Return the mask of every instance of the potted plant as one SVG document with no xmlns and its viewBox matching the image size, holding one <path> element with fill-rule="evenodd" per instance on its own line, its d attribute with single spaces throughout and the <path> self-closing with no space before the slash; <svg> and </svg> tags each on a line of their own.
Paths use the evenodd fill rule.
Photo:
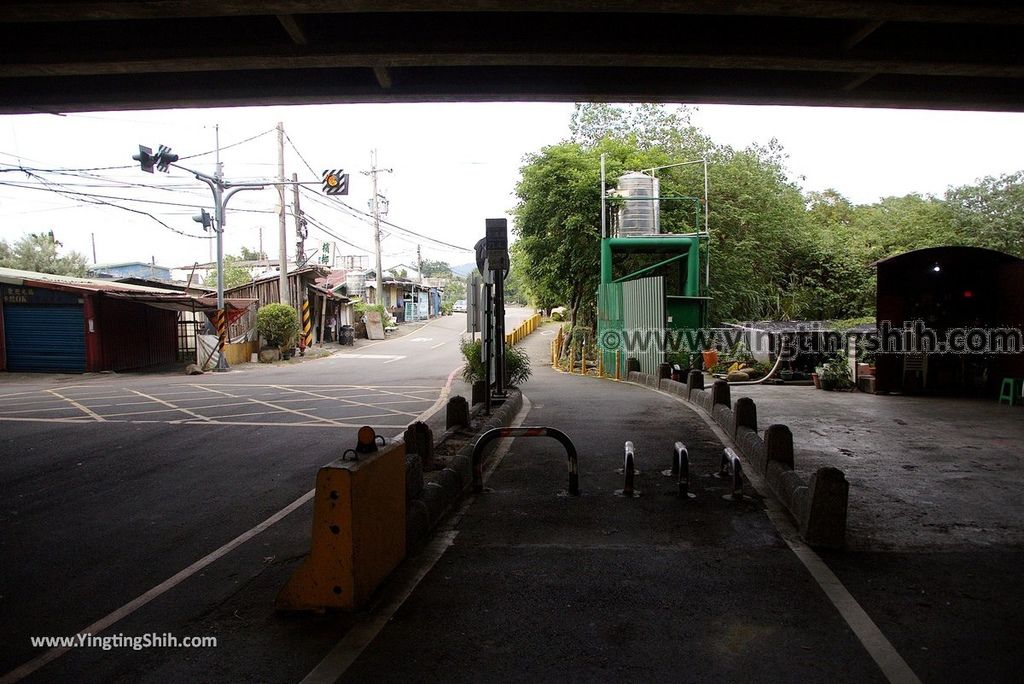
<svg viewBox="0 0 1024 684">
<path fill-rule="evenodd" d="M 819 380 L 821 389 L 829 391 L 836 390 L 846 390 L 853 386 L 848 362 L 845 356 L 841 355 L 837 355 L 831 359 L 823 366 L 819 375 Z"/>
<path fill-rule="evenodd" d="M 276 347 L 284 358 L 289 358 L 300 329 L 297 314 L 295 308 L 285 304 L 275 303 L 261 307 L 257 313 L 256 321 L 257 331 L 266 341 L 268 347 Z"/>
</svg>

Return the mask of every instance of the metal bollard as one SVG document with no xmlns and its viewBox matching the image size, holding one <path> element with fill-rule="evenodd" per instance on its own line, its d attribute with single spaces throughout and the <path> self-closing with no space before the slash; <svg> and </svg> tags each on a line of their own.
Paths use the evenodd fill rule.
<svg viewBox="0 0 1024 684">
<path fill-rule="evenodd" d="M 689 467 L 688 450 L 683 443 L 678 441 L 674 443 L 673 464 L 673 469 L 678 479 L 679 496 L 684 499 L 689 498 L 696 498 L 695 494 L 689 492 Z"/>
<path fill-rule="evenodd" d="M 625 497 L 635 497 L 638 493 L 635 489 L 635 476 L 636 470 L 634 444 L 630 441 L 625 441 L 625 451 L 623 472 L 624 474 L 624 488 L 619 493 Z"/>
<path fill-rule="evenodd" d="M 739 500 L 743 498 L 742 487 L 742 465 L 740 459 L 732 449 L 727 447 L 723 452 L 720 471 L 716 475 L 717 477 L 724 478 L 729 476 L 731 470 L 732 486 L 732 493 L 722 498 L 729 498 L 735 500 Z"/>
</svg>

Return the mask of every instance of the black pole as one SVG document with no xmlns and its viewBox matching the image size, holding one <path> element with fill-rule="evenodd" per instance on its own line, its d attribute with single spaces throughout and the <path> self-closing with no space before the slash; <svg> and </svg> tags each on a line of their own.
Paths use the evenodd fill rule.
<svg viewBox="0 0 1024 684">
<path fill-rule="evenodd" d="M 483 310 L 483 383 L 483 415 L 490 416 L 490 361 L 495 344 L 492 326 L 494 311 L 490 305 L 490 285 L 483 285 L 483 299 L 484 303 Z"/>
<path fill-rule="evenodd" d="M 494 320 L 495 332 L 494 336 L 495 352 L 495 397 L 505 397 L 505 351 L 504 298 L 504 273 L 501 269 L 491 272 L 495 281 L 494 290 Z"/>
</svg>

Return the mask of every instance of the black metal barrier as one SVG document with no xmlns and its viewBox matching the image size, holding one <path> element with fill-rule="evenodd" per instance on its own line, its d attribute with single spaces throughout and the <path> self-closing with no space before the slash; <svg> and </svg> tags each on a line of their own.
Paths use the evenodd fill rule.
<svg viewBox="0 0 1024 684">
<path fill-rule="evenodd" d="M 742 499 L 742 465 L 740 460 L 736 453 L 730 448 L 725 448 L 723 452 L 720 471 L 716 475 L 721 478 L 729 476 L 731 471 L 732 489 L 731 498 L 736 499 Z"/>
<path fill-rule="evenodd" d="M 546 436 L 554 438 L 565 448 L 568 458 L 569 484 L 568 493 L 573 496 L 580 496 L 577 451 L 571 439 L 563 432 L 554 428 L 542 427 L 521 427 L 517 428 L 494 428 L 481 435 L 474 446 L 472 457 L 474 491 L 478 493 L 483 491 L 483 452 L 487 445 L 496 439 L 511 437 L 523 437 Z"/>
</svg>

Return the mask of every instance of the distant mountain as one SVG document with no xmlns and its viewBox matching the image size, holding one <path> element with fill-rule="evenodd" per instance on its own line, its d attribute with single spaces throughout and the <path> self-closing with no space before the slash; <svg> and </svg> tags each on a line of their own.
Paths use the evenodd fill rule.
<svg viewBox="0 0 1024 684">
<path fill-rule="evenodd" d="M 462 264 L 463 265 L 452 266 L 452 271 L 457 275 L 461 277 L 465 277 L 469 275 L 477 267 L 475 261 L 470 263 Z"/>
</svg>

